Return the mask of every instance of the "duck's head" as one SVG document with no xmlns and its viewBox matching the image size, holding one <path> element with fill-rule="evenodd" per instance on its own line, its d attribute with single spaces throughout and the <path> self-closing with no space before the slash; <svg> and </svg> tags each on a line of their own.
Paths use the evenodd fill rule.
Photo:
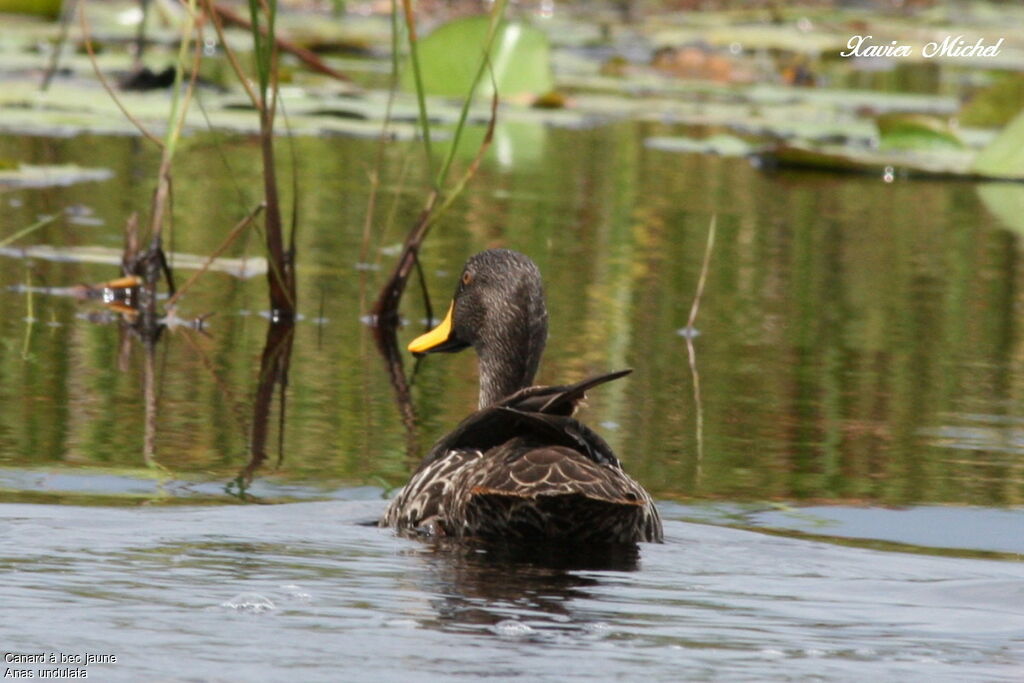
<svg viewBox="0 0 1024 683">
<path fill-rule="evenodd" d="M 478 355 L 480 364 L 480 408 L 486 407 L 524 387 L 532 384 L 545 345 L 547 334 L 547 316 L 540 273 L 533 261 L 521 253 L 504 249 L 492 249 L 473 255 L 464 266 L 452 302 L 444 319 L 436 328 L 412 341 L 407 348 L 416 355 L 438 352 L 455 352 L 472 346 Z"/>
</svg>

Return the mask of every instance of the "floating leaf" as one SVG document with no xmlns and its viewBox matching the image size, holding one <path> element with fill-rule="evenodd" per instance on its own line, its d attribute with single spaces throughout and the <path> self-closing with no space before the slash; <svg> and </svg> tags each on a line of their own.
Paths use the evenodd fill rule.
<svg viewBox="0 0 1024 683">
<path fill-rule="evenodd" d="M 972 170 L 979 175 L 994 178 L 1024 180 L 1024 110 L 1004 128 L 1002 132 L 979 153 L 973 165 Z"/>
<path fill-rule="evenodd" d="M 891 174 L 898 171 L 914 175 L 1006 180 L 1024 180 L 1024 111 L 980 151 L 937 147 L 922 149 L 883 149 L 863 148 L 835 145 L 813 145 L 802 143 L 782 144 L 764 154 L 765 158 L 781 165 L 815 168 L 829 170 L 866 172 Z"/>
<path fill-rule="evenodd" d="M 888 150 L 893 149 L 924 150 L 963 149 L 965 145 L 946 120 L 937 117 L 918 114 L 905 114 L 895 113 L 881 116 L 876 119 L 880 138 L 880 148 Z"/>
<path fill-rule="evenodd" d="M 974 94 L 962 108 L 958 116 L 960 124 L 964 126 L 993 127 L 1001 127 L 1007 125 L 1019 111 L 1024 110 L 1024 74 L 1012 73 L 1001 77 L 992 85 Z"/>
<path fill-rule="evenodd" d="M 972 176 L 971 166 L 975 156 L 972 151 L 888 151 L 854 148 L 838 145 L 827 145 L 815 146 L 797 143 L 780 145 L 765 153 L 765 157 L 780 165 L 825 170 L 886 174 L 905 172 L 916 175 L 949 177 Z"/>
<path fill-rule="evenodd" d="M 464 97 L 472 87 L 488 32 L 489 20 L 488 16 L 475 16 L 450 22 L 437 29 L 419 43 L 419 56 L 424 89 L 427 94 Z M 504 22 L 498 27 L 490 54 L 491 69 L 499 92 L 503 97 L 522 95 L 537 95 L 555 89 L 551 68 L 551 49 L 546 35 L 538 29 L 520 22 Z M 404 89 L 414 92 L 415 86 L 411 68 L 407 65 L 402 74 L 401 82 Z M 493 92 L 490 78 L 485 76 L 476 91 L 477 96 L 489 98 Z"/>
</svg>

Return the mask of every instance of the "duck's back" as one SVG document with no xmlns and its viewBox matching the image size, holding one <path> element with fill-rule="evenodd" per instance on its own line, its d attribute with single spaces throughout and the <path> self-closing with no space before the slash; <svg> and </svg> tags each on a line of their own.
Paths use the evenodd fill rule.
<svg viewBox="0 0 1024 683">
<path fill-rule="evenodd" d="M 620 372 L 565 387 L 524 390 L 523 394 L 471 415 L 450 434 L 436 444 L 412 478 L 387 509 L 381 524 L 430 535 L 468 537 L 517 543 L 547 541 L 590 543 L 623 543 L 662 540 L 661 520 L 648 493 L 624 472 L 609 446 L 594 432 L 568 415 L 587 387 L 619 377 Z"/>
</svg>

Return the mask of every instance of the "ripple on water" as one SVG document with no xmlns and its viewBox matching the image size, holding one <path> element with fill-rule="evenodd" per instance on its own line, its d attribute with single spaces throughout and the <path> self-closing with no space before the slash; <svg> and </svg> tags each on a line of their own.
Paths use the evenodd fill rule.
<svg viewBox="0 0 1024 683">
<path fill-rule="evenodd" d="M 234 610 L 256 614 L 274 611 L 277 607 L 274 602 L 265 596 L 255 593 L 241 593 L 221 603 L 221 607 Z"/>
<path fill-rule="evenodd" d="M 511 619 L 505 619 L 491 626 L 490 630 L 499 636 L 509 638 L 519 638 L 531 636 L 536 634 L 537 630 L 527 624 L 517 620 Z"/>
</svg>

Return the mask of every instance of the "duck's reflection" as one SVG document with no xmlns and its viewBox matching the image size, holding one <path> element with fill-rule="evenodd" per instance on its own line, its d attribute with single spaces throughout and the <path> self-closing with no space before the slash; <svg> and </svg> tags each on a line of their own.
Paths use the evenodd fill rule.
<svg viewBox="0 0 1024 683">
<path fill-rule="evenodd" d="M 483 626 L 500 633 L 500 626 L 517 621 L 530 624 L 532 631 L 549 627 L 562 631 L 586 628 L 592 620 L 588 615 L 579 613 L 578 602 L 592 597 L 592 590 L 611 578 L 595 572 L 632 572 L 639 568 L 639 550 L 636 544 L 577 547 L 517 547 L 469 545 L 465 543 L 439 542 L 422 547 L 418 554 L 426 565 L 423 589 L 430 595 L 439 628 L 479 632 Z"/>
</svg>

